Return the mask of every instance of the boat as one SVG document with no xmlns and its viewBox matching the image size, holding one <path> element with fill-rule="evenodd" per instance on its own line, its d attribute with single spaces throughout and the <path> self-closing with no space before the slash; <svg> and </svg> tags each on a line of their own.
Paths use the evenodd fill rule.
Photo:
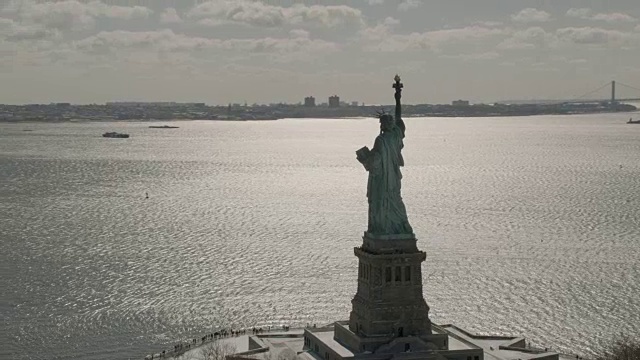
<svg viewBox="0 0 640 360">
<path fill-rule="evenodd" d="M 627 123 L 628 124 L 640 124 L 640 120 L 636 120 L 634 121 L 631 117 Z"/>
<path fill-rule="evenodd" d="M 120 133 L 114 132 L 107 132 L 101 135 L 104 137 L 109 138 L 129 138 L 129 134 Z"/>
<path fill-rule="evenodd" d="M 180 128 L 177 126 L 172 126 L 165 125 L 161 126 L 149 126 L 149 128 L 164 129 L 171 129 Z"/>
</svg>

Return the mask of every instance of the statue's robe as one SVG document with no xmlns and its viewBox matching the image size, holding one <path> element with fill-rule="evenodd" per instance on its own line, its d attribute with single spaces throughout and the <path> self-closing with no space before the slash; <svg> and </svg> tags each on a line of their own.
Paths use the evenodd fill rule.
<svg viewBox="0 0 640 360">
<path fill-rule="evenodd" d="M 369 205 L 368 232 L 377 235 L 406 234 L 412 234 L 413 231 L 408 221 L 406 209 L 401 197 L 401 183 L 402 175 L 400 169 L 404 162 L 401 152 L 403 145 L 404 131 L 397 126 L 393 126 L 391 130 L 384 132 L 377 137 L 367 165 L 369 172 L 367 194 Z"/>
</svg>

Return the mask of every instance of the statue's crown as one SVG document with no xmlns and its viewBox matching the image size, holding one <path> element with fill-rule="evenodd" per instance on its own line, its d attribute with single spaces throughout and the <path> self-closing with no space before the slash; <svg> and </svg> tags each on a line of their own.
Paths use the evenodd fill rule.
<svg viewBox="0 0 640 360">
<path fill-rule="evenodd" d="M 389 124 L 393 124 L 394 120 L 394 119 L 393 115 L 389 114 L 381 114 L 379 118 L 379 122 L 382 123 Z"/>
</svg>

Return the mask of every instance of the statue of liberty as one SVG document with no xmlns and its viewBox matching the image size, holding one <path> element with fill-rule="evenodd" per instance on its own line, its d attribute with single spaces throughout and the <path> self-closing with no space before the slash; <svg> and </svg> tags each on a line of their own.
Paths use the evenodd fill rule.
<svg viewBox="0 0 640 360">
<path fill-rule="evenodd" d="M 403 86 L 398 75 L 396 75 L 394 84 L 396 105 L 395 112 L 395 117 L 389 114 L 382 113 L 379 117 L 381 133 L 376 137 L 373 149 L 369 150 L 366 146 L 356 152 L 358 161 L 363 164 L 365 168 L 369 173 L 367 192 L 369 206 L 368 217 L 368 233 L 375 235 L 413 234 L 413 230 L 409 224 L 405 207 L 401 197 L 401 183 L 402 175 L 400 169 L 404 162 L 401 152 L 405 135 L 405 125 L 401 117 L 401 93 Z"/>
</svg>

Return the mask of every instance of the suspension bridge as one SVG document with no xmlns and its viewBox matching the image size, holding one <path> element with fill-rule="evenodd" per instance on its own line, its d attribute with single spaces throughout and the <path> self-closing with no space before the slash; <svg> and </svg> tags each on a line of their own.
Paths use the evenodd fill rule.
<svg viewBox="0 0 640 360">
<path fill-rule="evenodd" d="M 629 85 L 620 82 L 612 81 L 606 83 L 594 90 L 588 92 L 578 97 L 571 100 L 562 101 L 558 101 L 558 103 L 603 103 L 616 104 L 624 102 L 640 101 L 640 88 Z M 618 98 L 616 93 L 617 87 L 627 90 L 631 90 L 635 93 L 630 97 Z M 595 94 L 607 88 L 610 88 L 610 98 L 602 99 L 593 98 Z"/>
</svg>

